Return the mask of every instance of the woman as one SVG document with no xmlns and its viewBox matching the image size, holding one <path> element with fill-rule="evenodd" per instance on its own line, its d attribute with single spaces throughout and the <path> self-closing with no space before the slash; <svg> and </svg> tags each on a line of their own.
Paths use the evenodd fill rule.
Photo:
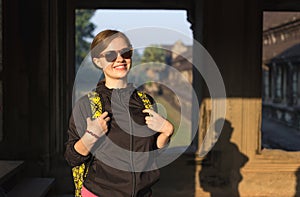
<svg viewBox="0 0 300 197">
<path fill-rule="evenodd" d="M 132 84 L 127 84 L 127 76 L 132 64 L 131 58 L 133 49 L 128 38 L 123 33 L 113 30 L 105 30 L 96 35 L 91 45 L 91 56 L 94 64 L 104 72 L 105 79 L 98 84 L 96 90 L 99 94 L 101 99 L 103 113 L 99 118 L 92 120 L 91 115 L 88 97 L 84 96 L 76 103 L 70 120 L 68 132 L 69 138 L 66 144 L 66 151 L 65 155 L 66 159 L 71 166 L 76 166 L 93 158 L 83 185 L 82 192 L 82 196 L 119 197 L 135 196 L 140 197 L 146 197 L 151 196 L 151 187 L 159 178 L 159 170 L 148 166 L 153 166 L 153 152 L 157 149 L 163 148 L 169 141 L 170 137 L 173 133 L 173 125 L 168 121 L 151 109 L 145 109 L 143 102 Z"/>
</svg>

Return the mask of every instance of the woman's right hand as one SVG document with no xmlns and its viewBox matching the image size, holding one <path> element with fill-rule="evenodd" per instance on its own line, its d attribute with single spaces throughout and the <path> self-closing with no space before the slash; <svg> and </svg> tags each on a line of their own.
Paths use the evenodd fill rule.
<svg viewBox="0 0 300 197">
<path fill-rule="evenodd" d="M 91 149 L 99 138 L 105 134 L 108 130 L 108 122 L 110 121 L 110 117 L 108 116 L 108 112 L 105 112 L 102 114 L 97 118 L 93 120 L 91 118 L 87 118 L 87 130 L 80 140 L 77 141 L 74 146 L 75 150 L 80 154 L 85 156 L 89 154 Z"/>
<path fill-rule="evenodd" d="M 88 119 L 87 117 L 87 131 L 88 131 L 94 134 L 95 136 L 92 137 L 98 138 L 104 135 L 108 130 L 108 122 L 110 121 L 110 117 L 108 116 L 108 112 L 104 111 L 106 112 L 103 113 L 97 118 L 93 120 L 89 117 Z"/>
</svg>

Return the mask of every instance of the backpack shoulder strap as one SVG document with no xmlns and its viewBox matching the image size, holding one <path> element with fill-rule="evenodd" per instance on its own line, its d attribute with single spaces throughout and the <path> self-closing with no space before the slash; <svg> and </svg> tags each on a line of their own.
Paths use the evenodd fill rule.
<svg viewBox="0 0 300 197">
<path fill-rule="evenodd" d="M 92 115 L 92 119 L 98 118 L 102 113 L 102 105 L 100 96 L 97 92 L 93 91 L 94 92 L 89 92 L 88 95 L 88 99 L 89 97 L 90 104 Z"/>
<path fill-rule="evenodd" d="M 83 182 L 88 173 L 88 169 L 93 160 L 93 156 L 88 163 L 82 163 L 81 165 L 73 167 L 72 170 L 73 178 L 75 186 L 75 197 L 81 197 L 81 191 L 83 184 Z M 92 114 L 92 119 L 94 119 L 98 117 L 102 114 L 102 105 L 100 96 L 97 92 L 93 91 L 88 93 L 89 103 L 90 101 L 90 106 Z"/>
<path fill-rule="evenodd" d="M 143 102 L 144 105 L 146 109 L 153 109 L 153 107 L 146 93 L 139 91 L 137 91 L 138 96 L 140 97 Z"/>
</svg>

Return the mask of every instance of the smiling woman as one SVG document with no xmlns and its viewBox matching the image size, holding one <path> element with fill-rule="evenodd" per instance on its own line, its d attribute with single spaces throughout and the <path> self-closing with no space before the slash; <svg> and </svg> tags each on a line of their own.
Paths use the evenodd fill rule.
<svg viewBox="0 0 300 197">
<path fill-rule="evenodd" d="M 187 79 L 191 86 L 193 78 L 192 64 L 193 54 L 193 36 L 190 28 L 191 24 L 187 20 L 187 10 L 146 10 L 106 9 L 90 10 L 84 9 L 77 13 L 82 13 L 87 12 L 90 17 L 89 21 L 83 24 L 93 23 L 89 27 L 95 27 L 91 34 L 95 34 L 107 28 L 117 30 L 124 32 L 131 42 L 132 46 L 112 50 L 108 49 L 101 52 L 93 62 L 101 64 L 105 59 L 108 63 L 114 61 L 119 57 L 126 59 L 126 57 L 132 56 L 131 69 L 129 79 L 135 86 L 140 87 L 149 94 L 156 100 L 159 99 L 162 103 L 157 106 L 162 106 L 169 111 L 177 111 L 178 117 L 169 120 L 175 125 L 184 125 L 175 131 L 178 135 L 182 134 L 182 137 L 172 140 L 170 146 L 179 149 L 189 146 L 193 136 L 192 132 L 191 115 L 192 92 L 181 86 Z M 76 97 L 75 100 L 94 88 L 98 81 L 101 80 L 99 76 L 104 76 L 104 73 L 99 74 L 99 69 L 96 69 L 88 55 L 88 51 L 86 51 L 87 56 L 85 62 L 79 63 L 74 88 Z M 179 105 L 177 96 L 163 83 L 171 84 L 178 88 L 183 89 L 184 94 L 184 98 Z M 119 64 L 107 70 L 107 76 L 110 77 L 111 71 L 124 71 L 127 69 L 125 64 Z M 88 36 L 81 36 L 87 44 L 92 41 Z M 182 114 L 182 108 L 186 109 L 186 113 Z M 152 80 L 156 80 L 156 82 L 148 82 Z M 76 50 L 80 47 L 78 43 Z M 175 68 L 175 70 L 169 69 L 170 68 Z M 174 73 L 178 71 L 178 75 Z M 90 16 L 89 13 L 94 13 Z"/>
<path fill-rule="evenodd" d="M 152 195 L 151 187 L 159 180 L 159 171 L 156 164 L 156 154 L 150 153 L 163 148 L 168 144 L 174 129 L 171 123 L 160 115 L 152 108 L 144 104 L 154 105 L 153 98 L 137 90 L 132 84 L 127 82 L 127 76 L 130 70 L 132 62 L 131 60 L 132 50 L 130 41 L 124 33 L 114 30 L 104 30 L 96 35 L 91 45 L 91 59 L 94 64 L 103 71 L 105 78 L 98 83 L 94 93 L 98 95 L 101 102 L 101 115 L 94 119 L 87 107 L 89 104 L 89 94 L 84 96 L 78 100 L 74 107 L 69 123 L 68 138 L 65 155 L 66 159 L 71 166 L 75 168 L 84 164 L 87 168 L 86 174 L 82 189 L 82 197 L 93 196 L 113 196 L 118 197 L 127 196 L 148 197 Z"/>
</svg>

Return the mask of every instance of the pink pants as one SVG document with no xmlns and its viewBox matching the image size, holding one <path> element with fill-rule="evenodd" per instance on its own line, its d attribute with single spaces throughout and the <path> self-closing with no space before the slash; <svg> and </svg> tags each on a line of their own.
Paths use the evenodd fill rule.
<svg viewBox="0 0 300 197">
<path fill-rule="evenodd" d="M 82 197 L 99 197 L 97 196 L 88 190 L 83 186 L 81 192 Z"/>
<path fill-rule="evenodd" d="M 97 196 L 91 192 L 83 186 L 81 192 L 82 197 L 99 197 Z"/>
</svg>

